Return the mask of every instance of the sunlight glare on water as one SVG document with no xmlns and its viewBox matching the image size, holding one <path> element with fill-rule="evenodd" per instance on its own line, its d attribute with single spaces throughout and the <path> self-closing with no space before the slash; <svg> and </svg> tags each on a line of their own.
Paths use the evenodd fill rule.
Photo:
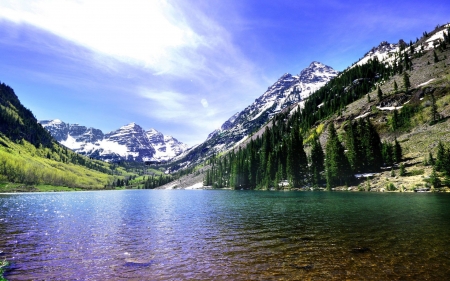
<svg viewBox="0 0 450 281">
<path fill-rule="evenodd" d="M 361 280 L 368 279 L 391 280 L 445 280 L 450 274 L 450 196 L 446 194 L 386 194 L 331 192 L 275 192 L 200 190 L 135 190 L 94 192 L 10 194 L 0 195 L 0 258 L 11 262 L 10 270 L 6 274 L 7 280 L 244 280 L 333 280 Z"/>
</svg>

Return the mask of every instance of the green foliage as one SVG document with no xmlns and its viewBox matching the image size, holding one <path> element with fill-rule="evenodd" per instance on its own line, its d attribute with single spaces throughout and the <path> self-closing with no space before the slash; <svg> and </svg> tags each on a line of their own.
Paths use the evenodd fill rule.
<svg viewBox="0 0 450 281">
<path fill-rule="evenodd" d="M 13 141 L 20 141 L 23 139 L 37 147 L 41 145 L 48 148 L 52 147 L 52 143 L 53 139 L 49 133 L 39 124 L 38 124 L 36 119 L 30 110 L 26 109 L 20 102 L 13 89 L 1 82 L 0 87 L 0 131 L 4 136 Z"/>
<path fill-rule="evenodd" d="M 439 172 L 444 172 L 445 176 L 450 176 L 450 148 L 448 148 L 444 147 L 443 143 L 441 141 L 438 143 L 438 147 L 434 168 Z"/>
<path fill-rule="evenodd" d="M 390 119 L 389 122 L 390 127 L 392 131 L 406 130 L 411 128 L 412 124 L 411 125 L 411 120 L 416 113 L 420 112 L 421 109 L 419 105 L 405 104 L 400 111 L 394 110 Z"/>
<path fill-rule="evenodd" d="M 441 183 L 441 182 L 438 176 L 437 177 L 436 169 L 437 168 L 433 167 L 432 172 L 429 179 L 429 183 L 431 184 L 433 188 L 439 188 Z"/>
<path fill-rule="evenodd" d="M 409 76 L 406 71 L 403 74 L 403 81 L 405 90 L 407 91 L 411 88 L 411 84 L 410 81 Z"/>
<path fill-rule="evenodd" d="M 102 171 L 113 173 L 108 164 L 100 161 L 92 160 L 65 149 L 55 144 L 51 149 L 42 147 L 38 148 L 26 141 L 16 143 L 9 140 L 4 136 L 0 136 L 0 140 L 7 146 L 0 146 L 0 181 L 3 181 L 28 185 L 35 185 L 44 184 L 56 186 L 61 186 L 86 188 L 90 189 L 95 188 L 104 188 L 113 178 Z M 84 166 L 78 163 L 82 162 Z M 50 154 L 50 158 L 46 157 Z"/>
<path fill-rule="evenodd" d="M 332 187 L 340 185 L 348 184 L 350 178 L 351 172 L 351 168 L 348 160 L 344 152 L 344 148 L 340 142 L 338 137 L 333 123 L 330 123 L 328 131 L 328 141 L 326 145 L 326 159 L 325 163 L 326 171 L 327 189 L 331 190 Z"/>
<path fill-rule="evenodd" d="M 406 171 L 405 166 L 402 162 L 399 167 L 399 176 L 406 176 Z"/>
<path fill-rule="evenodd" d="M 377 95 L 379 103 L 382 99 L 383 95 L 383 94 L 380 87 L 378 85 L 377 91 Z"/>
<path fill-rule="evenodd" d="M 7 279 L 3 276 L 6 270 L 9 266 L 9 262 L 5 260 L 1 261 L 0 262 L 0 281 L 7 281 Z"/>
<path fill-rule="evenodd" d="M 415 176 L 424 175 L 425 172 L 424 169 L 412 169 L 414 170 L 410 170 L 407 174 L 409 176 Z"/>
<path fill-rule="evenodd" d="M 325 158 L 323 150 L 317 138 L 314 138 L 312 145 L 311 154 L 311 167 L 310 165 L 311 181 L 313 185 L 314 186 L 318 186 L 322 182 L 321 171 L 324 171 L 324 160 Z"/>
<path fill-rule="evenodd" d="M 386 79 L 394 74 L 394 69 L 390 66 L 380 62 L 376 59 L 368 61 L 365 65 L 356 65 L 351 68 L 344 71 L 337 77 L 330 81 L 316 92 L 311 95 L 305 102 L 304 107 L 298 116 L 300 120 L 300 128 L 304 131 L 308 131 L 316 122 L 326 118 L 338 112 L 347 105 L 356 100 L 366 95 L 374 86 L 377 81 L 382 79 Z M 324 104 L 320 108 L 317 106 Z"/>
<path fill-rule="evenodd" d="M 395 171 L 392 167 L 391 172 L 391 177 L 395 177 L 396 175 Z"/>
<path fill-rule="evenodd" d="M 393 191 L 397 190 L 397 189 L 393 183 L 391 182 L 386 185 L 386 190 L 389 191 Z"/>
<path fill-rule="evenodd" d="M 297 126 L 291 130 L 288 149 L 286 170 L 291 187 L 300 187 L 307 183 L 306 178 L 308 167 L 308 163 L 307 159 L 306 154 L 303 147 L 303 141 Z"/>
</svg>

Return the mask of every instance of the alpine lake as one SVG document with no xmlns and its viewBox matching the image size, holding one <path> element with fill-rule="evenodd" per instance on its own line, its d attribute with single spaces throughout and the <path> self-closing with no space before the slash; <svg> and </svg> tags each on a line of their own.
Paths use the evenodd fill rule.
<svg viewBox="0 0 450 281">
<path fill-rule="evenodd" d="M 123 191 L 0 194 L 0 259 L 11 263 L 4 276 L 8 280 L 405 280 L 450 280 L 450 194 L 430 193 L 304 192 L 239 191 L 223 190 L 127 190 Z"/>
</svg>

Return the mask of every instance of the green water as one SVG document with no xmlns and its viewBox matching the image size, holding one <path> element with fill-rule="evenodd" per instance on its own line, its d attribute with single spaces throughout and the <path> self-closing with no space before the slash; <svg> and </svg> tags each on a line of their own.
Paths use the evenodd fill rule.
<svg viewBox="0 0 450 281">
<path fill-rule="evenodd" d="M 265 280 L 448 280 L 450 275 L 450 196 L 446 194 L 399 194 L 328 192 L 278 192 L 195 190 L 140 190 L 126 191 L 0 195 L 0 251 L 4 251 L 0 257 L 11 261 L 12 266 L 5 276 L 10 280 Z"/>
</svg>

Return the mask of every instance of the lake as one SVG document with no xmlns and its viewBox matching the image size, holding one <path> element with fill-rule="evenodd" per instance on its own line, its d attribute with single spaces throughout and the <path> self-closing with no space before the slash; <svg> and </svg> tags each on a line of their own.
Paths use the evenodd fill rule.
<svg viewBox="0 0 450 281">
<path fill-rule="evenodd" d="M 450 273 L 450 194 L 441 194 L 321 192 L 289 192 L 210 190 L 129 190 L 95 192 L 0 194 L 0 259 L 11 261 L 11 267 L 5 276 L 9 280 L 309 280 L 448 280 Z"/>
</svg>

